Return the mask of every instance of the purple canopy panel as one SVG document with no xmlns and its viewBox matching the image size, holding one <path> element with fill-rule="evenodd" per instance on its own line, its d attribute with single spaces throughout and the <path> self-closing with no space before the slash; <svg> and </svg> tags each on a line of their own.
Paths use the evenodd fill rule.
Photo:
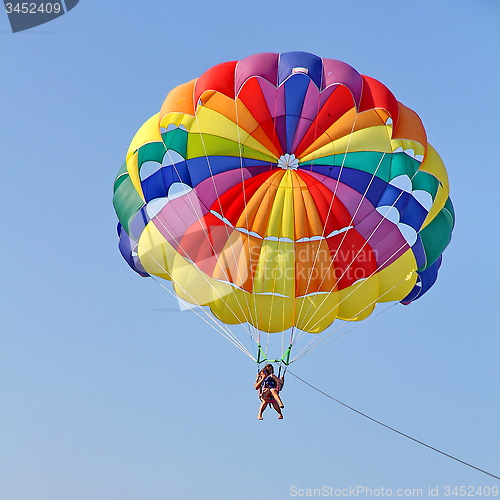
<svg viewBox="0 0 500 500">
<path fill-rule="evenodd" d="M 380 268 L 379 270 L 383 269 L 392 263 L 410 248 L 408 244 L 395 224 L 382 217 L 378 212 L 374 211 L 362 221 L 354 227 L 367 241 L 372 248 L 377 258 L 377 263 Z"/>
<path fill-rule="evenodd" d="M 260 80 L 259 85 L 269 110 L 270 115 L 274 118 L 277 116 L 281 116 L 285 115 L 286 111 L 285 106 L 285 91 L 283 86 L 277 88 L 270 83 L 264 80 Z"/>
<path fill-rule="evenodd" d="M 360 104 L 362 88 L 362 77 L 354 68 L 344 62 L 332 59 L 323 59 L 325 89 L 331 85 L 338 84 L 345 85 L 351 92 L 358 109 Z"/>
<path fill-rule="evenodd" d="M 376 210 L 375 209 L 371 202 L 360 193 L 349 186 L 339 181 L 315 172 L 310 172 L 310 175 L 315 177 L 327 187 L 328 187 L 343 204 L 353 219 L 351 224 L 356 225 L 360 222 L 372 212 Z"/>
<path fill-rule="evenodd" d="M 260 76 L 266 80 L 274 86 L 277 86 L 278 80 L 278 62 L 279 54 L 275 53 L 259 53 L 243 59 L 237 63 L 235 74 L 235 84 L 236 94 L 237 94 L 247 79 L 253 76 Z"/>
<path fill-rule="evenodd" d="M 244 180 L 247 180 L 253 176 L 247 169 L 237 169 L 233 170 L 222 172 L 206 179 L 197 185 L 194 189 L 198 198 L 205 208 L 209 209 L 222 193 L 224 193 Z"/>
<path fill-rule="evenodd" d="M 188 229 L 193 227 L 194 225 L 199 226 L 199 230 L 203 230 L 203 225 L 200 221 L 208 212 L 207 208 L 201 203 L 194 190 L 184 195 L 167 202 L 166 204 L 152 220 L 159 231 L 168 242 L 175 248 L 179 246 L 182 236 L 186 233 Z"/>
<path fill-rule="evenodd" d="M 314 83 L 310 81 L 305 97 L 304 102 L 292 145 L 292 152 L 296 149 L 302 139 L 316 117 L 324 102 L 325 98 L 324 93 L 320 93 Z M 334 88 L 332 88 L 327 90 L 328 96 L 333 92 Z"/>
</svg>

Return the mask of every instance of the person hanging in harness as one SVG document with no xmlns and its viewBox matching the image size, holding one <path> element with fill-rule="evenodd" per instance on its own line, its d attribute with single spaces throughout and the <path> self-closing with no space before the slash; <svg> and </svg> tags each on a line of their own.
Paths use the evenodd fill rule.
<svg viewBox="0 0 500 500">
<path fill-rule="evenodd" d="M 261 402 L 258 415 L 258 420 L 263 420 L 262 414 L 268 405 L 272 405 L 275 410 L 278 414 L 278 419 L 283 419 L 282 411 L 281 410 L 284 406 L 278 392 L 282 389 L 284 382 L 284 377 L 278 378 L 274 373 L 274 369 L 272 365 L 268 364 L 258 374 L 255 385 L 255 389 L 259 391 L 259 398 Z"/>
</svg>

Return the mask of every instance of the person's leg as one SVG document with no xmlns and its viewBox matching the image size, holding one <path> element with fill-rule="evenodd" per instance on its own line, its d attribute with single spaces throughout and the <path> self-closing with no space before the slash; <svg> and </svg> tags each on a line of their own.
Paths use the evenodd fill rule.
<svg viewBox="0 0 500 500">
<path fill-rule="evenodd" d="M 260 420 L 263 420 L 263 418 L 262 414 L 264 410 L 265 410 L 267 406 L 267 402 L 263 401 L 262 402 L 259 409 L 258 417 L 256 417 Z"/>
<path fill-rule="evenodd" d="M 273 401 L 272 406 L 273 404 L 273 407 L 278 414 L 278 419 L 283 419 L 283 417 L 280 406 L 278 404 L 276 401 Z"/>
<path fill-rule="evenodd" d="M 281 400 L 279 395 L 279 391 L 277 389 L 273 388 L 274 389 L 270 389 L 272 395 L 277 402 L 280 408 L 284 408 L 284 406 Z"/>
</svg>

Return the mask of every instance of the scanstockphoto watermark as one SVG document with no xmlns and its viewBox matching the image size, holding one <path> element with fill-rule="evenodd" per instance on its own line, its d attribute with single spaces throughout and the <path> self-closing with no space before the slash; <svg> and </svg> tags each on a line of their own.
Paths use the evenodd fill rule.
<svg viewBox="0 0 500 500">
<path fill-rule="evenodd" d="M 362 497 L 366 498 L 379 497 L 412 498 L 459 497 L 499 497 L 499 487 L 486 485 L 446 485 L 442 486 L 436 485 L 430 485 L 423 488 L 401 488 L 369 487 L 365 485 L 350 485 L 346 487 L 323 486 L 318 488 L 305 488 L 294 485 L 289 487 L 289 496 L 294 497 L 303 497 L 307 498 L 316 497 Z"/>
<path fill-rule="evenodd" d="M 362 245 L 355 246 L 346 242 L 337 246 L 330 246 L 326 239 L 320 237 L 316 240 L 294 242 L 286 239 L 256 237 L 231 230 L 224 226 L 209 226 L 199 230 L 189 231 L 185 234 L 176 227 L 166 226 L 164 231 L 168 243 L 187 259 L 186 263 L 192 263 L 209 276 L 214 277 L 222 268 L 240 284 L 250 277 L 255 281 L 286 281 L 293 280 L 307 282 L 315 281 L 328 283 L 343 280 L 351 283 L 369 278 L 379 267 L 378 251 Z"/>
<path fill-rule="evenodd" d="M 316 497 L 403 497 L 409 498 L 414 497 L 421 497 L 428 496 L 427 490 L 423 488 L 403 488 L 369 487 L 365 485 L 359 485 L 343 487 L 336 487 L 327 485 L 317 488 L 302 488 L 293 484 L 288 491 L 291 497 L 303 497 L 307 498 Z"/>
<path fill-rule="evenodd" d="M 23 31 L 44 24 L 57 18 L 63 15 L 75 7 L 79 2 L 79 0 L 34 0 L 26 2 L 18 1 L 4 0 L 4 5 L 9 21 L 13 33 Z"/>
<path fill-rule="evenodd" d="M 325 245 L 318 247 L 312 245 L 296 246 L 286 249 L 272 248 L 269 252 L 260 248 L 253 248 L 250 253 L 251 270 L 256 279 L 271 280 L 275 281 L 292 279 L 309 281 L 314 280 L 328 281 L 333 280 L 337 281 L 343 278 L 352 282 L 368 278 L 373 270 L 377 268 L 377 255 L 376 251 L 364 252 L 358 248 L 345 246 L 336 250 L 331 250 Z"/>
</svg>

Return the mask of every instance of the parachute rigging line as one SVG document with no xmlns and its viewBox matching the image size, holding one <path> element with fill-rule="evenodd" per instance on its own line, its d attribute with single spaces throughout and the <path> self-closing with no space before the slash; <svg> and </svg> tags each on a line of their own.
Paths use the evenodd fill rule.
<svg viewBox="0 0 500 500">
<path fill-rule="evenodd" d="M 254 359 L 248 351 L 232 332 L 227 327 L 223 328 L 213 317 L 210 317 L 209 313 L 203 308 L 201 308 L 205 315 L 211 319 L 213 323 L 217 325 L 217 327 L 203 319 L 204 321 L 217 331 L 227 338 L 229 336 L 235 341 L 229 340 L 238 347 L 250 357 Z M 161 264 L 152 254 L 151 257 L 160 268 L 167 274 L 167 268 Z M 152 275 L 150 276 L 161 286 L 173 296 L 177 298 L 175 294 L 169 290 Z M 180 283 L 175 284 L 181 288 L 182 288 L 183 292 L 191 298 L 193 298 L 189 291 L 184 288 Z M 160 221 L 160 223 L 164 230 L 167 231 L 170 236 L 173 236 L 167 227 Z M 245 328 L 245 329 L 252 339 L 253 338 L 250 329 Z M 136 242 L 138 247 L 142 244 L 139 238 Z M 194 309 L 190 309 L 198 316 L 201 317 Z M 225 304 L 224 298 L 220 296 L 219 297 Z M 222 328 L 226 332 L 226 336 L 222 331 Z M 202 275 L 206 281 L 208 279 L 203 275 Z M 182 248 L 181 243 L 178 247 Z M 213 248 L 212 244 L 209 245 Z"/>
<path fill-rule="evenodd" d="M 329 206 L 325 220 L 328 220 L 336 197 L 338 187 L 350 145 L 353 133 L 357 122 L 358 114 L 356 114 L 354 118 L 350 133 L 348 136 L 348 140 L 342 160 L 339 173 L 331 199 L 329 203 Z M 329 271 L 334 260 L 346 236 L 345 232 L 332 259 L 327 269 L 327 273 Z M 314 268 L 320 253 L 320 245 L 318 245 L 313 262 L 312 268 Z M 379 164 L 372 175 L 372 180 L 376 173 L 387 150 L 387 147 L 384 154 L 379 162 Z M 309 275 L 306 290 L 311 283 L 312 271 Z M 321 236 L 325 238 L 326 232 L 326 224 L 322 231 Z M 329 146 L 332 147 L 332 154 L 336 153 L 332 141 Z M 352 217 L 349 226 L 352 225 L 353 221 L 358 209 L 356 211 Z M 303 307 L 305 302 L 302 302 L 299 317 L 302 313 Z M 324 298 L 320 305 L 323 305 L 325 301 Z M 341 278 L 338 278 L 335 287 L 338 283 Z M 324 281 L 324 276 L 320 285 L 321 286 Z M 310 321 L 305 325 L 308 326 Z M 312 164 L 311 166 L 311 172 L 312 170 Z M 361 199 L 359 203 L 361 204 Z M 343 277 L 343 273 L 341 277 Z"/>
<path fill-rule="evenodd" d="M 245 354 L 255 361 L 256 359 L 252 356 L 248 350 L 230 330 L 221 326 L 215 319 L 211 317 L 205 309 L 201 307 L 201 311 L 213 322 L 211 322 L 206 319 L 197 312 L 195 308 L 188 309 L 195 314 L 209 326 L 220 334 L 238 348 Z M 152 276 L 153 280 L 171 295 L 178 300 L 178 297 L 155 277 Z M 184 293 L 186 291 L 183 289 Z"/>
<path fill-rule="evenodd" d="M 209 244 L 214 254 L 216 253 L 215 249 L 207 234 L 206 229 L 202 223 L 201 225 L 202 229 Z M 175 240 L 177 239 L 169 230 L 160 219 L 159 222 L 164 230 Z M 180 176 L 174 161 L 171 156 L 170 152 L 167 148 L 167 153 L 171 162 L 173 165 L 178 177 Z M 190 197 L 187 197 L 192 209 L 193 209 L 193 213 L 196 213 L 196 209 Z M 229 282 L 229 278 L 227 274 L 225 269 L 223 269 L 224 276 Z M 207 156 L 203 141 L 202 142 L 205 152 L 207 159 L 207 163 L 209 163 L 208 154 Z M 252 337 L 251 331 L 249 327 L 246 332 Z M 174 211 L 181 220 L 181 214 L 178 214 L 174 208 Z M 226 303 L 222 296 L 218 297 L 226 304 Z M 243 312 L 241 305 L 237 299 L 237 302 Z M 183 248 L 179 240 L 179 248 Z M 208 282 L 207 278 L 203 274 L 203 278 Z M 165 272 L 167 272 L 166 268 L 162 266 Z M 137 242 L 138 246 L 140 243 L 140 239 Z M 199 216 L 197 221 L 201 222 Z M 186 290 L 182 291 L 187 294 Z M 216 191 L 216 187 L 214 183 L 214 187 Z M 155 258 L 154 260 L 158 263 L 158 262 Z M 184 187 L 185 193 L 186 191 Z"/>
<path fill-rule="evenodd" d="M 225 335 L 221 329 L 221 326 L 218 322 L 214 321 L 217 327 L 215 327 L 203 318 L 202 318 L 207 324 L 220 333 L 248 356 L 255 360 L 255 359 L 231 331 L 227 327 L 223 330 L 227 333 Z M 200 133 L 200 139 L 209 168 L 212 174 L 210 162 L 205 146 L 202 134 Z M 203 224 L 200 225 L 214 254 L 216 253 L 215 249 L 210 239 Z M 248 326 L 242 325 L 250 337 L 255 341 L 255 339 L 250 326 L 250 322 L 248 322 Z M 167 153 L 172 164 L 179 178 L 180 176 L 174 161 L 171 156 L 170 149 L 167 149 L 166 153 Z M 173 238 L 172 234 L 169 230 L 161 221 L 159 221 L 164 230 Z M 196 209 L 190 197 L 187 197 L 193 211 L 193 213 L 196 213 Z M 175 294 L 162 284 L 158 280 L 154 280 L 175 297 Z M 236 301 L 242 313 L 245 314 L 240 303 L 236 296 Z M 212 180 L 215 191 L 218 196 L 217 187 L 213 179 Z M 192 297 L 184 287 L 181 287 L 186 295 Z M 225 269 L 222 270 L 227 280 L 230 281 Z M 160 263 L 153 257 L 156 263 L 166 271 L 165 267 L 160 265 Z M 219 295 L 219 299 L 225 304 L 227 304 L 223 297 Z M 203 307 L 201 308 L 206 315 L 209 316 L 208 312 Z M 201 317 L 194 309 L 190 309 L 198 316 Z M 233 256 L 236 263 L 236 258 L 234 255 L 234 251 L 232 248 Z M 177 215 L 181 218 L 180 214 L 174 209 Z M 202 274 L 203 278 L 208 282 L 207 278 Z M 179 241 L 179 248 L 183 248 Z M 138 239 L 137 243 L 139 247 L 140 242 Z M 197 221 L 201 222 L 199 216 Z M 222 210 L 221 206 L 221 214 L 223 215 Z"/>
<path fill-rule="evenodd" d="M 216 194 L 220 213 L 223 218 L 225 218 L 225 216 L 220 199 L 220 194 L 217 188 L 211 163 L 200 126 L 198 113 L 195 111 L 195 119 L 198 129 L 200 140 L 210 173 L 210 176 L 214 190 Z M 240 302 L 236 293 L 233 293 L 241 312 L 247 321 L 248 325 L 250 323 L 249 319 L 246 315 L 243 307 Z M 234 253 L 234 249 L 233 245 L 230 245 L 232 255 L 236 265 L 235 266 L 237 270 L 238 276 L 241 280 L 241 275 L 236 257 Z M 225 224 L 225 229 L 228 240 L 230 237 L 229 230 Z M 224 270 L 224 274 L 229 283 L 230 281 L 226 271 Z M 252 338 L 252 334 L 250 328 L 246 328 Z M 211 243 L 211 245 L 215 255 L 216 253 Z M 245 300 L 248 307 L 248 302 L 245 296 Z M 199 222 L 202 222 L 200 217 L 198 217 Z M 208 236 L 204 228 L 204 232 L 207 237 Z M 241 160 L 241 152 L 240 154 L 240 162 Z M 226 256 L 224 256 L 225 260 Z"/>
<path fill-rule="evenodd" d="M 376 233 L 378 229 L 386 218 L 385 215 L 377 224 L 351 261 L 349 265 L 337 280 L 335 286 L 337 285 L 344 276 L 361 252 Z M 377 269 L 370 274 L 370 277 L 374 275 L 384 267 L 390 260 L 393 257 L 404 248 L 405 244 L 403 244 L 388 258 L 383 263 L 378 265 Z M 345 232 L 338 247 L 335 255 L 328 266 L 327 271 L 331 268 L 335 257 L 340 249 L 345 239 L 347 231 Z M 394 208 L 397 202 L 401 197 L 404 191 L 402 191 L 396 198 L 390 207 Z M 361 204 L 361 201 L 351 219 L 350 225 L 352 224 Z M 365 196 L 376 174 L 374 173 L 367 188 L 366 189 L 364 195 Z M 339 304 L 345 300 L 355 292 L 353 289 L 345 298 L 341 300 Z M 406 186 L 408 186 L 416 175 L 416 172 L 409 181 Z M 382 160 L 380 160 L 375 173 L 381 165 Z M 305 326 L 309 326 L 311 319 L 309 319 Z M 326 299 L 324 298 L 321 303 L 322 306 L 325 303 Z M 324 276 L 320 285 L 320 287 L 325 280 Z M 313 327 L 319 323 L 318 320 L 313 325 Z M 415 234 L 419 234 L 422 231 L 420 230 Z M 385 156 L 387 150 L 382 154 Z M 361 287 L 366 281 L 359 286 Z M 376 302 L 375 300 L 371 305 Z M 400 280 L 401 283 L 404 280 Z"/>
<path fill-rule="evenodd" d="M 239 110 L 237 100 L 238 96 L 235 96 L 234 105 L 235 103 L 235 109 L 236 125 L 238 140 L 238 146 L 240 165 L 240 169 L 242 184 L 242 190 L 246 225 L 246 227 L 249 227 L 248 213 L 246 209 L 247 205 L 248 205 L 246 196 L 245 185 L 243 154 L 243 145 L 241 141 L 241 136 L 239 118 Z M 257 340 L 257 344 L 260 344 L 260 331 L 252 325 Z M 254 278 L 253 273 L 250 273 L 250 277 L 252 289 L 254 288 Z M 248 254 L 250 254 L 251 250 L 249 238 L 246 242 Z M 257 307 L 254 301 L 254 307 L 253 307 L 256 318 L 257 316 Z M 245 295 L 245 299 L 249 312 L 248 301 Z M 238 270 L 238 274 L 241 275 L 240 273 L 238 264 L 236 263 Z M 251 325 L 250 321 L 248 325 Z"/>
<path fill-rule="evenodd" d="M 367 245 L 369 241 L 376 232 L 378 228 L 386 218 L 385 216 L 377 225 L 358 251 L 357 255 L 351 260 L 350 266 L 355 260 L 360 253 L 363 248 Z M 378 266 L 376 270 L 371 273 L 369 277 L 375 275 L 383 266 L 389 262 L 391 258 L 404 248 L 404 244 L 388 258 L 383 263 Z M 308 345 L 302 350 L 304 351 L 308 348 L 307 347 L 316 342 L 316 345 L 320 344 L 334 333 L 339 329 L 336 329 L 328 334 L 324 337 L 318 340 L 314 339 L 310 341 Z M 382 296 L 387 294 L 393 289 L 400 283 L 407 278 L 405 277 L 384 293 Z M 349 298 L 357 290 L 353 290 L 338 303 L 340 304 Z M 390 208 L 393 208 L 402 195 L 403 192 L 401 192 L 392 204 Z M 360 312 L 362 312 L 376 303 L 380 297 L 373 301 Z M 337 284 L 346 272 L 346 271 L 345 269 L 341 276 L 337 280 Z M 327 270 L 330 269 L 334 261 L 332 260 L 328 266 Z M 320 322 L 322 318 L 321 318 L 312 325 L 315 326 Z M 350 224 L 352 224 L 354 220 L 355 215 L 352 216 Z M 416 172 L 412 177 L 407 185 L 408 185 L 416 174 Z M 354 320 L 354 317 L 346 321 L 350 322 Z M 325 299 L 323 299 L 321 304 L 325 304 Z M 366 283 L 366 281 L 361 284 L 359 288 Z M 416 234 L 420 234 L 421 230 L 417 231 Z M 321 284 L 323 283 L 325 278 L 322 278 Z M 300 356 L 300 352 L 299 355 L 294 359 L 298 359 Z M 337 250 L 339 250 L 342 243 L 342 241 Z M 310 320 L 306 324 L 307 327 L 311 320 Z M 377 170 L 380 165 L 380 161 L 377 167 Z M 345 235 L 342 240 L 344 242 Z M 309 351 L 308 349 L 304 354 Z M 374 176 L 372 176 L 371 182 Z M 322 317 L 326 317 L 326 313 L 325 315 Z M 365 195 L 367 191 L 366 189 Z"/>
<path fill-rule="evenodd" d="M 311 384 L 300 377 L 288 370 L 288 373 L 321 394 L 362 416 L 394 432 L 432 450 L 469 467 L 500 481 L 500 477 L 485 470 L 475 466 L 454 456 L 449 454 L 413 437 L 398 430 L 358 410 L 335 398 Z"/>
</svg>

